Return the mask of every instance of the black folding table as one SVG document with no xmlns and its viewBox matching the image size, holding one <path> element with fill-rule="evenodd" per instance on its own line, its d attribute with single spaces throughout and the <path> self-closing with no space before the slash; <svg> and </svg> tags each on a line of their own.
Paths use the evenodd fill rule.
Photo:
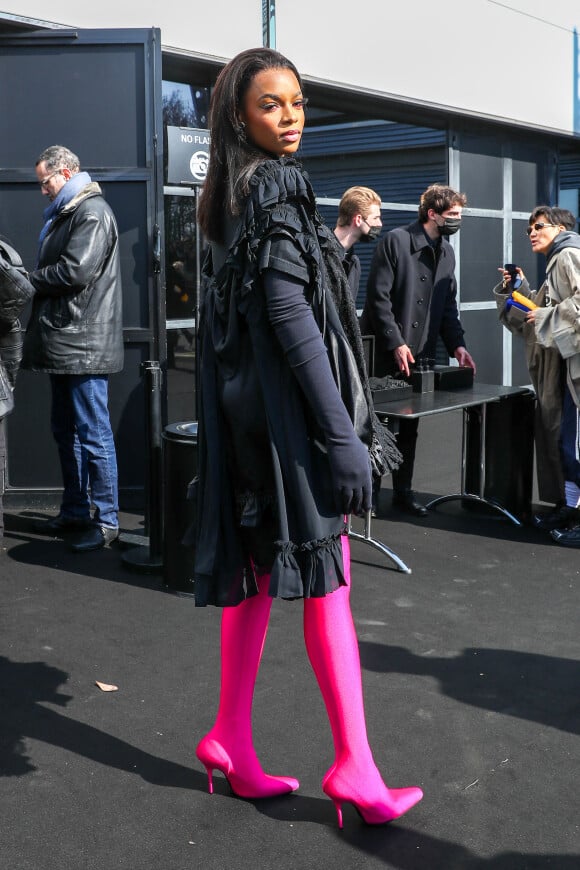
<svg viewBox="0 0 580 870">
<path fill-rule="evenodd" d="M 415 393 L 394 401 L 375 405 L 375 410 L 380 420 L 389 424 L 391 429 L 396 432 L 398 421 L 406 418 L 410 419 L 459 410 L 463 410 L 463 420 L 460 491 L 436 497 L 426 504 L 426 508 L 431 509 L 445 502 L 456 500 L 479 503 L 500 513 L 516 525 L 521 527 L 521 520 L 496 498 L 485 496 L 488 476 L 486 465 L 487 426 L 488 405 L 508 399 L 525 396 L 533 398 L 533 394 L 527 387 L 480 384 L 476 383 L 471 387 L 445 391 L 437 390 L 427 393 Z M 411 569 L 389 548 L 371 536 L 371 520 L 370 514 L 365 517 L 364 534 L 354 532 L 349 528 L 349 534 L 353 539 L 365 542 L 387 555 L 401 572 L 410 573 Z M 506 451 L 517 451 L 522 446 L 514 441 L 510 432 L 506 432 L 503 447 Z M 532 452 L 528 450 L 529 476 L 531 481 Z M 530 444 L 533 437 L 533 429 L 526 433 Z M 474 413 L 478 424 L 474 427 Z M 472 488 L 473 481 L 477 485 Z"/>
</svg>

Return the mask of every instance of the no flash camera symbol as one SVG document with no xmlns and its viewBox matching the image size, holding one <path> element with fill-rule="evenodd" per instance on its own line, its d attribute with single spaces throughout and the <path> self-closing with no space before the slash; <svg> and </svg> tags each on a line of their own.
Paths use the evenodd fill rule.
<svg viewBox="0 0 580 870">
<path fill-rule="evenodd" d="M 190 159 L 190 170 L 193 177 L 199 181 L 203 181 L 206 179 L 209 159 L 207 152 L 203 151 L 198 151 L 193 153 Z"/>
</svg>

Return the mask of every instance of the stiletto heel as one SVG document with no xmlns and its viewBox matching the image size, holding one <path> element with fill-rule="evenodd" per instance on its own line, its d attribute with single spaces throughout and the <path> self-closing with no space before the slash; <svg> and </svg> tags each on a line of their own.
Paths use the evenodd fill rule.
<svg viewBox="0 0 580 870">
<path fill-rule="evenodd" d="M 418 788 L 389 789 L 383 781 L 374 761 L 367 737 L 358 646 L 349 603 L 350 579 L 350 555 L 348 537 L 342 536 L 344 576 L 346 585 L 322 598 L 310 598 L 304 600 L 304 631 L 307 651 L 319 684 L 329 717 L 335 750 L 335 761 L 323 778 L 322 787 L 325 794 L 332 800 L 337 813 L 339 829 L 343 827 L 343 803 L 351 803 L 365 822 L 370 825 L 383 824 L 401 816 L 422 798 L 422 791 Z"/>
<path fill-rule="evenodd" d="M 338 825 L 339 829 L 342 829 L 343 827 L 342 804 L 340 800 L 333 798 L 333 803 L 335 807 L 337 815 Z"/>
<path fill-rule="evenodd" d="M 251 722 L 251 713 L 254 688 L 266 635 L 272 600 L 268 594 L 269 577 L 262 574 L 258 579 L 259 593 L 236 606 L 223 608 L 221 628 L 221 683 L 219 708 L 214 726 L 197 746 L 196 755 L 207 771 L 209 792 L 213 794 L 213 771 L 217 769 L 226 777 L 233 793 L 247 799 L 274 797 L 295 791 L 300 785 L 295 778 L 270 776 L 264 772 L 253 746 Z"/>
<path fill-rule="evenodd" d="M 374 784 L 382 793 L 378 799 L 367 801 L 362 793 L 349 785 L 336 766 L 332 770 L 331 774 L 326 776 L 323 782 L 323 791 L 332 800 L 337 812 L 339 828 L 343 828 L 342 803 L 351 803 L 363 821 L 368 825 L 380 825 L 385 824 L 403 815 L 423 797 L 423 791 L 417 787 L 390 789 L 381 781 Z M 375 776 L 380 777 L 377 770 Z"/>
<path fill-rule="evenodd" d="M 262 769 L 257 758 L 244 757 L 239 759 L 243 772 L 237 772 L 230 756 L 221 743 L 208 735 L 200 741 L 195 754 L 207 771 L 209 793 L 213 794 L 213 770 L 217 769 L 225 776 L 232 791 L 236 796 L 248 799 L 269 798 L 291 793 L 299 787 L 299 781 L 291 777 L 278 777 L 266 774 Z"/>
</svg>

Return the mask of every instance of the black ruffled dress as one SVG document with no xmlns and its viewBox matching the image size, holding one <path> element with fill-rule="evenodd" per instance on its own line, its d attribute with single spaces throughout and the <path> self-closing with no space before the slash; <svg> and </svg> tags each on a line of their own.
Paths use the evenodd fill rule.
<svg viewBox="0 0 580 870">
<path fill-rule="evenodd" d="M 269 322 L 261 275 L 270 268 L 305 283 L 312 310 L 329 351 L 337 385 L 363 442 L 371 443 L 371 419 L 349 345 L 328 285 L 324 249 L 337 245 L 336 239 L 318 216 L 312 189 L 299 165 L 292 159 L 266 160 L 254 174 L 244 212 L 236 223 L 227 251 L 214 251 L 205 263 L 200 334 L 200 388 L 198 438 L 197 520 L 195 550 L 195 599 L 197 605 L 232 606 L 257 593 L 256 575 L 270 574 L 269 595 L 286 599 L 326 595 L 345 583 L 340 537 L 345 531 L 345 521 L 334 507 L 329 464 L 322 435 Z M 211 261 L 225 260 L 215 275 Z"/>
</svg>

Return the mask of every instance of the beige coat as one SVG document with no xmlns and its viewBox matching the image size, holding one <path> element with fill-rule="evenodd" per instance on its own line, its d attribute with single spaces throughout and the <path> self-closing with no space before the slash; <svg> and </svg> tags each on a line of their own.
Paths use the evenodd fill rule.
<svg viewBox="0 0 580 870">
<path fill-rule="evenodd" d="M 509 295 L 499 283 L 494 290 L 500 320 L 508 330 L 524 340 L 527 366 L 536 395 L 535 428 L 536 467 L 539 497 L 541 501 L 554 504 L 564 498 L 564 481 L 559 444 L 562 404 L 561 394 L 562 386 L 562 362 L 560 354 L 556 348 L 546 348 L 537 343 L 534 325 L 525 321 L 525 314 L 513 308 L 506 312 L 505 305 Z M 525 278 L 519 291 L 541 307 L 545 305 L 545 285 L 538 291 L 531 291 Z"/>
<path fill-rule="evenodd" d="M 563 249 L 553 257 L 547 268 L 546 280 L 539 292 L 545 292 L 551 304 L 536 313 L 535 324 L 535 332 L 537 340 L 543 347 L 557 350 L 566 363 L 567 385 L 576 404 L 580 408 L 580 249 L 570 247 Z"/>
</svg>

